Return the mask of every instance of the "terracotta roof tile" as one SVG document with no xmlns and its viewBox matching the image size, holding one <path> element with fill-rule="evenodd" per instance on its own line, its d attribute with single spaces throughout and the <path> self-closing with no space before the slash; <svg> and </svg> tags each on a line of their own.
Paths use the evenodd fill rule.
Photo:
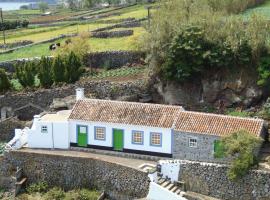
<svg viewBox="0 0 270 200">
<path fill-rule="evenodd" d="M 235 117 L 223 115 L 203 113 L 198 112 L 184 111 L 180 111 L 177 119 L 175 125 L 175 131 L 189 132 L 203 134 L 222 136 L 226 135 L 239 130 L 244 129 L 257 136 L 260 134 L 263 127 L 264 121 L 260 119 Z"/>
<path fill-rule="evenodd" d="M 156 104 L 126 102 L 106 100 L 88 99 L 78 100 L 75 105 L 68 119 L 77 120 L 90 121 L 101 122 L 114 123 L 125 124 L 146 126 L 166 128 L 171 128 L 176 120 L 178 114 L 183 108 L 179 106 L 164 105 Z"/>
</svg>

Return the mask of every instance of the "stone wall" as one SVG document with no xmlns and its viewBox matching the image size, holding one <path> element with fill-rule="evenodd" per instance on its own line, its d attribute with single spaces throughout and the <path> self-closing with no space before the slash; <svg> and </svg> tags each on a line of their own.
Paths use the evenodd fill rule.
<svg viewBox="0 0 270 200">
<path fill-rule="evenodd" d="M 9 141 L 14 137 L 15 133 L 15 128 L 23 128 L 25 126 L 25 122 L 23 121 L 21 121 L 15 118 L 9 118 L 5 120 L 0 122 L 0 141 L 4 141 L 8 142 Z"/>
<path fill-rule="evenodd" d="M 145 54 L 143 52 L 131 51 L 109 51 L 105 52 L 97 52 L 89 53 L 86 57 L 84 61 L 85 62 L 84 64 L 88 67 L 104 67 L 106 64 L 106 67 L 110 68 L 114 68 L 121 67 L 128 63 L 135 63 L 140 61 L 140 60 L 145 58 Z M 40 60 L 40 57 L 36 57 L 34 58 L 25 58 L 8 61 L 6 61 L 0 62 L 0 68 L 2 68 L 11 73 L 15 72 L 15 64 L 19 62 L 29 61 L 36 60 Z"/>
<path fill-rule="evenodd" d="M 133 63 L 140 62 L 140 60 L 144 58 L 145 54 L 143 52 L 131 51 L 108 51 L 106 52 L 98 52 L 92 53 L 87 56 L 87 60 L 85 62 L 87 66 L 96 68 L 97 67 L 117 68 L 125 65 L 128 63 Z"/>
<path fill-rule="evenodd" d="M 204 161 L 216 161 L 221 162 L 220 158 L 217 161 L 214 157 L 214 141 L 220 139 L 218 136 L 205 135 L 201 134 L 195 134 L 191 133 L 179 132 L 175 131 L 177 132 L 174 132 L 173 153 L 173 157 L 177 159 L 187 160 Z M 189 138 L 193 138 L 197 139 L 197 147 L 189 147 Z"/>
<path fill-rule="evenodd" d="M 131 30 L 123 30 L 119 31 L 107 31 L 93 32 L 91 35 L 91 37 L 100 38 L 111 38 L 120 37 L 124 37 L 128 36 L 133 35 L 133 32 L 135 31 Z"/>
<path fill-rule="evenodd" d="M 28 183 L 32 183 L 42 181 L 46 181 L 51 186 L 59 186 L 65 189 L 72 189 L 80 187 L 84 187 L 89 188 L 93 187 L 102 190 L 108 191 L 112 193 L 120 194 L 126 197 L 122 199 L 128 199 L 141 198 L 147 196 L 149 184 L 147 173 L 122 165 L 91 158 L 78 157 L 53 155 L 48 155 L 17 151 L 13 152 L 5 153 L 4 163 L 1 167 L 4 175 L 8 175 L 7 172 L 12 171 L 18 166 L 22 167 L 24 174 L 28 179 Z"/>
<path fill-rule="evenodd" d="M 120 97 L 132 95 L 136 94 L 139 95 L 147 91 L 147 83 L 142 80 L 130 82 L 120 82 L 115 83 L 107 81 L 95 81 L 83 82 L 50 89 L 41 89 L 34 91 L 25 92 L 19 93 L 7 93 L 4 95 L 0 96 L 0 108 L 6 107 L 10 107 L 12 112 L 16 109 L 16 114 L 19 118 L 24 119 L 25 114 L 27 114 L 25 106 L 29 105 L 28 109 L 34 109 L 31 105 L 36 105 L 34 106 L 41 109 L 36 109 L 40 114 L 41 110 L 48 110 L 51 104 L 55 98 L 63 98 L 68 96 L 75 95 L 75 89 L 79 87 L 85 88 L 85 94 L 92 94 L 95 98 L 104 99 L 116 99 Z M 37 114 L 36 112 L 32 114 Z"/>
<path fill-rule="evenodd" d="M 228 167 L 225 165 L 207 163 L 203 163 L 187 161 L 181 161 L 179 177 L 179 180 L 184 181 L 186 184 L 187 190 L 222 199 L 227 200 L 270 200 L 270 171 L 253 170 L 248 173 L 245 177 L 235 182 L 230 181 L 227 177 L 227 173 Z"/>
</svg>

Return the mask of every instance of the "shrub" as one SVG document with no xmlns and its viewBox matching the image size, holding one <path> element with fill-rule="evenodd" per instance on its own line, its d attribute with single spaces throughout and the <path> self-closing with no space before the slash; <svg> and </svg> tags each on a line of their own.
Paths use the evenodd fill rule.
<svg viewBox="0 0 270 200">
<path fill-rule="evenodd" d="M 44 193 L 48 191 L 48 185 L 47 183 L 42 181 L 42 182 L 35 183 L 30 185 L 26 188 L 26 190 L 29 194 L 36 193 Z"/>
<path fill-rule="evenodd" d="M 94 200 L 98 199 L 99 195 L 96 191 L 92 191 L 85 189 L 81 189 L 79 192 L 79 196 L 78 200 Z"/>
<path fill-rule="evenodd" d="M 84 71 L 82 65 L 82 63 L 79 56 L 77 56 L 73 51 L 66 57 L 65 68 L 65 81 L 68 83 L 73 83 L 77 81 L 80 77 Z"/>
<path fill-rule="evenodd" d="M 11 85 L 6 73 L 4 69 L 0 69 L 0 92 L 4 92 L 10 89 Z"/>
<path fill-rule="evenodd" d="M 52 73 L 54 82 L 57 83 L 64 82 L 65 80 L 65 64 L 62 57 L 61 56 L 57 56 L 54 60 L 53 62 Z"/>
<path fill-rule="evenodd" d="M 36 69 L 36 63 L 34 62 L 22 62 L 24 63 L 17 64 L 15 68 L 15 74 L 18 79 L 20 83 L 23 87 L 33 87 L 35 83 Z"/>
<path fill-rule="evenodd" d="M 258 85 L 267 85 L 269 83 L 270 77 L 270 54 L 269 56 L 263 57 L 261 59 L 259 63 L 258 71 L 259 75 L 259 80 L 257 82 Z"/>
<path fill-rule="evenodd" d="M 248 172 L 250 168 L 257 164 L 257 158 L 256 154 L 260 145 L 262 141 L 262 140 L 253 135 L 247 131 L 245 130 L 242 130 L 235 132 L 230 135 L 226 137 L 222 138 L 221 142 L 222 148 L 221 148 L 224 152 L 225 157 L 228 157 L 233 159 L 228 172 L 228 178 L 231 180 L 235 181 L 243 176 Z"/>
<path fill-rule="evenodd" d="M 40 83 L 42 87 L 48 88 L 53 84 L 52 71 L 52 61 L 49 57 L 45 57 L 43 56 L 40 61 L 39 65 L 38 78 L 40 79 Z"/>
<path fill-rule="evenodd" d="M 62 189 L 58 187 L 55 187 L 51 189 L 44 195 L 44 200 L 63 200 L 65 197 L 65 193 Z"/>
</svg>

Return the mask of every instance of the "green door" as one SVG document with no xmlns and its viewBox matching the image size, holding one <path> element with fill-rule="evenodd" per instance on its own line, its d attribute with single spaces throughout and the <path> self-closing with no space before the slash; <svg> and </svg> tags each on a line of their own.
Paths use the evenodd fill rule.
<svg viewBox="0 0 270 200">
<path fill-rule="evenodd" d="M 123 137 L 124 137 L 123 130 L 115 129 L 113 129 L 113 144 L 114 150 L 121 151 L 123 150 L 123 140 L 124 142 Z"/>
<path fill-rule="evenodd" d="M 78 139 L 78 146 L 85 147 L 87 147 L 87 143 L 88 133 L 87 126 L 82 126 L 78 125 L 77 127 Z"/>
</svg>

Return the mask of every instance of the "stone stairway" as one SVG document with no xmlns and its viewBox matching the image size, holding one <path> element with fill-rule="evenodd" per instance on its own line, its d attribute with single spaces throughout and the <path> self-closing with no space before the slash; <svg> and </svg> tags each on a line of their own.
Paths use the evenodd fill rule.
<svg viewBox="0 0 270 200">
<path fill-rule="evenodd" d="M 167 178 L 162 178 L 162 177 L 160 174 L 157 182 L 157 184 L 173 193 L 174 193 L 183 197 L 184 197 L 185 193 L 184 191 L 185 189 L 184 187 L 184 183 L 178 182 L 179 181 L 175 182 L 171 182 L 171 180 Z"/>
</svg>

